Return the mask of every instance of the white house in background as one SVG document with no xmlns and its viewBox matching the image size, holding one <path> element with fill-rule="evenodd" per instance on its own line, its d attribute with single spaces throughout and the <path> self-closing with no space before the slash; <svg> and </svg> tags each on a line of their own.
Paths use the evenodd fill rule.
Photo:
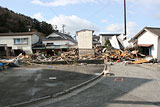
<svg viewBox="0 0 160 107">
<path fill-rule="evenodd" d="M 90 54 L 94 54 L 93 45 L 93 35 L 94 31 L 92 30 L 85 29 L 83 30 L 77 31 L 76 33 L 78 37 L 78 44 L 79 54 L 81 55 Z"/>
<path fill-rule="evenodd" d="M 143 28 L 137 35 L 135 35 L 134 39 L 138 40 L 137 41 L 138 46 L 142 47 L 141 48 L 141 51 L 143 54 L 153 56 L 153 58 L 156 58 L 158 62 L 159 60 L 160 62 L 160 28 L 147 27 Z"/>
<path fill-rule="evenodd" d="M 39 34 L 36 32 L 24 32 L 22 33 L 0 33 L 0 50 L 2 50 L 6 51 L 6 55 L 7 54 L 11 53 L 8 51 L 13 51 L 11 52 L 15 51 L 15 52 L 19 50 L 26 52 L 27 54 L 31 54 L 32 52 L 32 45 L 38 42 L 39 40 Z"/>
<path fill-rule="evenodd" d="M 70 35 L 58 32 L 55 32 L 51 34 L 47 36 L 47 37 L 42 40 L 43 44 L 45 45 L 46 49 L 65 49 L 72 48 L 76 48 L 77 44 L 77 43 Z"/>
<path fill-rule="evenodd" d="M 108 40 L 110 39 L 114 36 L 119 36 L 121 34 L 99 34 L 100 39 L 99 40 L 102 46 L 104 46 L 107 39 Z"/>
</svg>

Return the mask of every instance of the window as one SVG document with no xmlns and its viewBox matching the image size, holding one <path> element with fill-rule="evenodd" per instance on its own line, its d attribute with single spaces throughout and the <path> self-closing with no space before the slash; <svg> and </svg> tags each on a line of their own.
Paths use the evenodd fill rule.
<svg viewBox="0 0 160 107">
<path fill-rule="evenodd" d="M 21 40 L 21 44 L 28 44 L 28 38 L 22 38 Z"/>
<path fill-rule="evenodd" d="M 47 43 L 47 46 L 53 46 L 55 44 L 53 43 Z"/>
<path fill-rule="evenodd" d="M 14 39 L 14 44 L 20 44 L 20 39 Z"/>
<path fill-rule="evenodd" d="M 15 38 L 14 40 L 14 44 L 17 45 L 27 45 L 28 43 L 28 38 Z"/>
</svg>

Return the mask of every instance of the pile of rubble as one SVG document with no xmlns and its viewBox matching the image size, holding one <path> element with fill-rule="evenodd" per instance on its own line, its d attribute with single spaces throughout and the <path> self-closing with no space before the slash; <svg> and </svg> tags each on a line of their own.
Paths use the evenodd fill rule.
<svg viewBox="0 0 160 107">
<path fill-rule="evenodd" d="M 28 56 L 28 62 L 29 60 L 33 62 L 35 61 L 39 61 L 43 62 L 48 61 L 46 62 L 55 61 L 69 61 L 86 60 L 97 60 L 99 59 L 104 60 L 110 62 L 114 62 L 131 61 L 136 61 L 144 59 L 145 55 L 140 54 L 137 50 L 132 51 L 128 50 L 124 50 L 124 51 L 116 49 L 112 49 L 100 48 L 102 49 L 95 50 L 95 55 L 91 54 L 81 55 L 77 55 L 79 54 L 75 51 L 64 52 L 59 56 L 48 56 L 44 54 L 40 53 L 36 53 L 32 55 Z M 150 60 L 154 58 L 150 57 Z M 148 63 L 148 60 L 147 61 Z"/>
<path fill-rule="evenodd" d="M 114 49 L 110 50 L 106 50 L 103 54 L 102 52 L 102 55 L 99 55 L 95 58 L 98 59 L 100 59 L 98 58 L 106 60 L 107 61 L 112 61 L 113 62 L 114 61 L 121 60 L 121 61 L 134 59 L 134 56 L 130 53 L 129 52 L 129 51 L 114 50 L 113 50 Z"/>
<path fill-rule="evenodd" d="M 0 59 L 0 70 L 6 69 L 10 66 L 11 67 L 17 67 L 21 65 L 21 61 L 19 61 L 24 59 L 24 55 L 20 54 L 16 57 L 11 59 Z"/>
<path fill-rule="evenodd" d="M 0 68 L 6 66 L 19 66 L 23 63 L 24 64 L 31 64 L 31 62 L 36 62 L 36 61 L 40 62 L 44 62 L 61 61 L 65 61 L 69 64 L 70 60 L 71 61 L 75 62 L 73 61 L 84 60 L 100 60 L 98 59 L 104 60 L 108 62 L 124 62 L 128 64 L 136 64 L 149 62 L 154 60 L 153 59 L 152 57 L 146 57 L 145 59 L 145 55 L 138 53 L 139 52 L 135 50 L 133 51 L 127 50 L 121 51 L 123 50 L 113 49 L 109 49 L 103 48 L 105 49 L 98 49 L 98 52 L 96 49 L 95 52 L 96 54 L 95 55 L 91 54 L 83 55 L 77 55 L 79 54 L 75 51 L 64 52 L 59 56 L 48 56 L 42 53 L 37 53 L 30 55 L 20 54 L 16 57 L 11 59 L 0 59 Z"/>
</svg>

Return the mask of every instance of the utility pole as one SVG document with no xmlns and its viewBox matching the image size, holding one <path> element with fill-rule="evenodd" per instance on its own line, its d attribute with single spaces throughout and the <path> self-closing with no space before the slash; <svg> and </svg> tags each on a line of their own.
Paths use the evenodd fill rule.
<svg viewBox="0 0 160 107">
<path fill-rule="evenodd" d="M 64 33 L 65 33 L 64 28 L 65 27 L 67 26 L 63 24 L 62 26 L 63 32 Z"/>
<path fill-rule="evenodd" d="M 124 35 L 127 35 L 127 31 L 126 18 L 126 0 L 124 0 Z"/>
<path fill-rule="evenodd" d="M 54 28 L 57 32 L 58 29 L 58 26 L 56 25 L 55 24 Z"/>
</svg>

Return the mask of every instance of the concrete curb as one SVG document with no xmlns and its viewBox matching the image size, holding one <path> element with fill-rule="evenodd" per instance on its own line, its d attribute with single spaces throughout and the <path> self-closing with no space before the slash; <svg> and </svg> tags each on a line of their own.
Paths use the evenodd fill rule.
<svg viewBox="0 0 160 107">
<path fill-rule="evenodd" d="M 31 104 L 40 102 L 46 100 L 53 98 L 56 98 L 62 96 L 71 92 L 88 84 L 98 79 L 99 78 L 104 75 L 104 72 L 101 72 L 100 75 L 99 75 L 95 77 L 80 84 L 72 87 L 68 89 L 61 92 L 57 93 L 56 94 L 43 97 L 35 99 L 32 99 L 32 100 L 19 103 L 6 106 L 3 107 L 18 107 L 27 106 Z"/>
</svg>

